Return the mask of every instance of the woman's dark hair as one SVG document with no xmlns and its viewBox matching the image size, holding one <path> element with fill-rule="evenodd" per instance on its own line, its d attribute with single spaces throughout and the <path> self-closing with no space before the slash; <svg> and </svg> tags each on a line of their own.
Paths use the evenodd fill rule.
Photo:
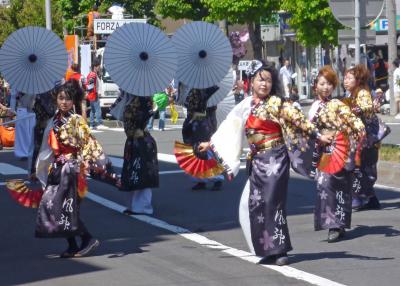
<svg viewBox="0 0 400 286">
<path fill-rule="evenodd" d="M 274 95 L 283 98 L 282 94 L 281 85 L 279 77 L 279 74 L 273 63 L 269 62 L 265 62 L 261 60 L 262 66 L 252 75 L 251 76 L 251 82 L 253 81 L 255 77 L 263 71 L 267 71 L 271 74 L 272 80 L 272 86 L 271 90 L 270 95 Z"/>
<path fill-rule="evenodd" d="M 57 101 L 57 97 L 59 93 L 64 92 L 67 96 L 71 98 L 75 107 L 75 112 L 81 115 L 82 115 L 82 101 L 84 97 L 84 93 L 78 82 L 75 80 L 68 80 L 63 84 L 55 88 L 53 95 L 55 100 L 56 101 Z"/>
<path fill-rule="evenodd" d="M 80 67 L 79 64 L 75 63 L 74 62 L 71 66 L 71 70 L 75 72 L 79 72 L 80 71 Z"/>
</svg>

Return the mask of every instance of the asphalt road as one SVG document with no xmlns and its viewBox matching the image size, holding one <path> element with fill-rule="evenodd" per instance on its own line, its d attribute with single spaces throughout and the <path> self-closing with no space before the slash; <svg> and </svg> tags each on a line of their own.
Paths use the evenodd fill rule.
<svg viewBox="0 0 400 286">
<path fill-rule="evenodd" d="M 26 177 L 22 170 L 13 167 L 25 168 L 27 162 L 14 159 L 12 150 L 2 150 L 0 154 L 0 285 L 202 285 L 397 285 L 400 278 L 400 188 L 381 188 L 377 190 L 383 206 L 382 210 L 353 213 L 353 228 L 348 232 L 346 240 L 328 245 L 325 231 L 313 232 L 313 210 L 315 198 L 315 182 L 293 175 L 290 180 L 288 202 L 288 222 L 294 249 L 290 254 L 291 264 L 287 267 L 266 267 L 253 263 L 258 260 L 249 254 L 238 221 L 238 205 L 242 189 L 246 180 L 245 170 L 241 171 L 234 181 L 225 183 L 222 192 L 207 191 L 197 192 L 190 191 L 192 183 L 188 177 L 178 171 L 178 166 L 170 161 L 171 156 L 160 155 L 160 188 L 153 191 L 154 216 L 129 217 L 120 213 L 124 200 L 124 194 L 109 186 L 95 181 L 89 181 L 90 196 L 82 202 L 81 217 L 93 235 L 101 240 L 101 245 L 95 255 L 85 258 L 61 259 L 56 256 L 66 248 L 66 243 L 61 239 L 37 239 L 33 237 L 36 213 L 34 209 L 26 209 L 14 203 L 4 188 L 4 181 L 9 178 Z M 121 130 L 114 129 L 94 133 L 117 165 L 122 154 L 125 136 Z M 158 143 L 158 152 L 162 154 L 172 154 L 174 139 L 180 139 L 179 127 L 162 132 L 156 131 L 152 132 Z"/>
</svg>

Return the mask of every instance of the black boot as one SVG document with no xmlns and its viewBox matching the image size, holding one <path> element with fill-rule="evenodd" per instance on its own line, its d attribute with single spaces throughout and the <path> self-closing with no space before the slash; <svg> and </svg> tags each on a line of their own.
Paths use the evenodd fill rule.
<svg viewBox="0 0 400 286">
<path fill-rule="evenodd" d="M 370 197 L 367 203 L 358 208 L 358 210 L 379 210 L 381 207 L 380 203 L 377 197 L 375 196 L 371 197 Z"/>
<path fill-rule="evenodd" d="M 331 243 L 339 241 L 340 239 L 344 237 L 345 233 L 345 230 L 342 228 L 331 228 L 333 229 L 329 229 L 328 236 L 328 243 Z"/>
<path fill-rule="evenodd" d="M 289 264 L 289 259 L 287 255 L 287 253 L 281 253 L 283 254 L 276 255 L 275 265 L 276 264 L 278 266 L 283 266 Z"/>
<path fill-rule="evenodd" d="M 99 245 L 100 244 L 99 240 L 93 238 L 90 234 L 90 233 L 87 232 L 82 235 L 81 236 L 82 242 L 81 246 L 79 250 L 75 255 L 75 257 L 80 257 L 87 256 L 93 252 Z"/>
<path fill-rule="evenodd" d="M 67 239 L 68 243 L 68 247 L 67 250 L 60 254 L 60 258 L 70 258 L 74 257 L 79 250 L 77 243 L 75 239 L 75 237 L 71 237 Z"/>
<path fill-rule="evenodd" d="M 206 189 L 206 183 L 202 182 L 199 182 L 193 186 L 192 189 L 193 190 L 202 190 Z"/>
<path fill-rule="evenodd" d="M 220 191 L 222 187 L 222 181 L 216 181 L 211 189 L 213 191 Z"/>
</svg>

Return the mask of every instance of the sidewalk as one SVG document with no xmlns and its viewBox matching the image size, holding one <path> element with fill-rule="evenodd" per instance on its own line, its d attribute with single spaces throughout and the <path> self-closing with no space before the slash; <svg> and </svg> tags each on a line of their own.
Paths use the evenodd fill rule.
<svg viewBox="0 0 400 286">
<path fill-rule="evenodd" d="M 387 186 L 400 188 L 400 163 L 391 162 L 383 161 L 379 160 L 381 161 L 378 161 L 378 177 L 377 184 L 385 185 Z"/>
</svg>

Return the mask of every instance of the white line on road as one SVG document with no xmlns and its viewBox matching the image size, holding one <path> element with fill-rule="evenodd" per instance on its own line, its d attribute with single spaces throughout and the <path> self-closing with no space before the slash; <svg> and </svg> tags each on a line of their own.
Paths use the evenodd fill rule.
<svg viewBox="0 0 400 286">
<path fill-rule="evenodd" d="M 157 227 L 170 231 L 199 244 L 205 247 L 213 249 L 218 249 L 225 253 L 257 265 L 260 258 L 248 252 L 227 246 L 196 233 L 193 233 L 186 229 L 181 227 L 169 224 L 161 220 L 145 215 L 134 215 L 133 218 Z M 288 266 L 260 265 L 261 266 L 276 271 L 287 277 L 293 278 L 299 280 L 305 281 L 311 284 L 321 286 L 344 286 L 344 285 L 316 275 L 302 271 L 292 267 Z M 99 196 L 92 193 L 88 193 L 87 198 L 99 204 L 121 213 L 126 208 L 114 202 Z M 7 171 L 14 170 L 14 174 L 27 174 L 26 170 L 6 163 L 0 163 L 0 173 Z M 171 163 L 177 163 L 174 155 L 158 153 L 158 160 Z M 116 157 L 110 157 L 114 165 L 122 167 L 123 159 Z M 377 187 L 394 191 L 400 192 L 400 188 L 393 187 L 382 185 L 376 185 Z M 172 171 L 165 171 L 159 172 L 165 174 L 183 172 L 180 170 Z M 4 186 L 5 182 L 0 182 L 0 186 Z"/>
<path fill-rule="evenodd" d="M 27 170 L 21 168 L 16 166 L 5 163 L 0 163 L 0 174 L 5 175 L 14 175 L 27 174 Z"/>
<path fill-rule="evenodd" d="M 166 131 L 171 130 L 178 130 L 182 129 L 182 126 L 180 125 L 166 125 L 164 130 Z M 118 132 L 123 132 L 125 131 L 124 128 L 118 127 L 112 127 L 114 128 L 110 128 L 106 130 Z M 157 128 L 152 129 L 155 131 L 161 131 Z"/>
<path fill-rule="evenodd" d="M 252 263 L 257 265 L 261 258 L 254 255 L 248 252 L 227 246 L 196 233 L 193 233 L 187 229 L 173 225 L 158 219 L 145 215 L 133 215 L 130 217 L 154 226 L 160 228 L 164 229 L 177 234 L 189 240 L 211 249 L 218 249 L 225 253 L 230 255 Z M 266 265 L 258 264 L 261 266 L 278 272 L 284 275 L 284 276 L 307 282 L 313 285 L 324 286 L 344 286 L 344 285 L 316 275 L 299 270 L 289 266 L 282 266 Z M 108 208 L 122 213 L 125 207 L 114 202 L 89 192 L 86 197 L 95 202 Z"/>
</svg>

